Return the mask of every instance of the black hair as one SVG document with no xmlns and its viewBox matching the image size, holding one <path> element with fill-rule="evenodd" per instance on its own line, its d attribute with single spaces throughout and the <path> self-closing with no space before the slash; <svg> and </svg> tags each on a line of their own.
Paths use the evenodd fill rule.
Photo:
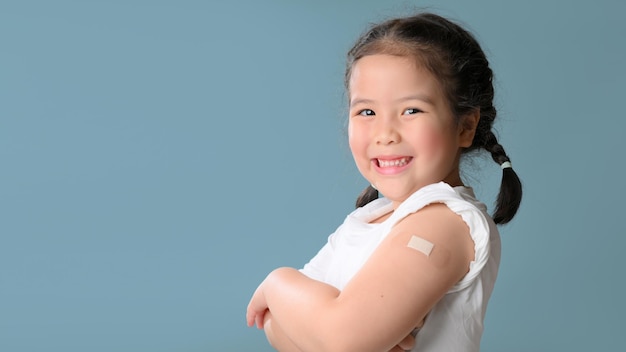
<svg viewBox="0 0 626 352">
<path fill-rule="evenodd" d="M 437 78 L 443 87 L 450 107 L 458 123 L 465 116 L 479 111 L 480 117 L 471 146 L 463 150 L 463 154 L 478 149 L 484 149 L 490 153 L 494 161 L 501 166 L 510 159 L 492 131 L 492 126 L 497 114 L 494 103 L 493 73 L 484 52 L 474 37 L 460 26 L 438 15 L 430 13 L 422 13 L 413 16 L 389 20 L 373 26 L 359 38 L 347 55 L 347 66 L 345 76 L 345 85 L 348 90 L 353 66 L 361 57 L 376 54 L 385 54 L 410 57 L 414 58 Z M 510 167 L 504 167 L 500 189 L 497 199 L 493 219 L 498 224 L 505 224 L 515 216 L 522 199 L 522 185 L 515 171 Z M 378 191 L 369 185 L 357 199 L 356 206 L 360 207 L 378 198 Z"/>
</svg>

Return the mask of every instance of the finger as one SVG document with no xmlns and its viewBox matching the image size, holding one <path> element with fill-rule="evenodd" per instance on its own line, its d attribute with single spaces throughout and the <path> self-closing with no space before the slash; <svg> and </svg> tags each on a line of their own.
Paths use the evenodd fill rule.
<svg viewBox="0 0 626 352">
<path fill-rule="evenodd" d="M 389 352 L 405 352 L 405 350 L 397 345 L 393 347 Z"/>
<path fill-rule="evenodd" d="M 256 324 L 258 329 L 263 329 L 264 321 L 264 316 L 260 314 L 259 313 L 256 317 Z"/>
<path fill-rule="evenodd" d="M 259 317 L 259 313 L 249 307 L 246 314 L 246 318 L 248 327 L 251 327 L 258 323 L 259 319 L 261 319 L 262 322 L 263 318 L 263 314 L 262 313 L 260 318 Z"/>
<path fill-rule="evenodd" d="M 254 318 L 252 313 L 251 313 L 249 309 L 246 313 L 246 322 L 248 327 L 251 327 L 254 323 Z"/>
<path fill-rule="evenodd" d="M 409 350 L 413 348 L 415 344 L 415 339 L 413 335 L 412 334 L 408 334 L 397 346 L 399 347 L 403 350 Z"/>
</svg>

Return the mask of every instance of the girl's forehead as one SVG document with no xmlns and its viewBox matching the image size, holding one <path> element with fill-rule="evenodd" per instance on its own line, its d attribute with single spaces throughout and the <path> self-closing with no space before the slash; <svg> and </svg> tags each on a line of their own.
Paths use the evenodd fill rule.
<svg viewBox="0 0 626 352">
<path fill-rule="evenodd" d="M 354 94 L 399 93 L 407 93 L 402 91 L 412 90 L 421 91 L 430 95 L 440 95 L 442 92 L 441 86 L 435 76 L 427 69 L 411 57 L 378 54 L 363 57 L 356 61 L 353 66 L 349 82 L 349 87 L 350 97 Z"/>
<path fill-rule="evenodd" d="M 383 54 L 365 56 L 354 62 L 351 70 L 350 83 L 356 79 L 368 78 L 372 79 L 401 78 L 404 80 L 414 80 L 417 76 L 423 80 L 432 80 L 437 81 L 435 75 L 418 60 L 414 58 L 405 56 L 399 56 Z"/>
</svg>

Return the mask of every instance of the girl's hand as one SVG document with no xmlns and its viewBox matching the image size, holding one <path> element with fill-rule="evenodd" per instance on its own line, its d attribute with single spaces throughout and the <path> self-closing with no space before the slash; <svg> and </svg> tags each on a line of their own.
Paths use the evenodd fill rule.
<svg viewBox="0 0 626 352">
<path fill-rule="evenodd" d="M 414 347 L 415 343 L 415 338 L 411 332 L 410 334 L 405 337 L 401 342 L 390 350 L 389 352 L 402 352 L 409 351 Z"/>
<path fill-rule="evenodd" d="M 253 295 L 248 305 L 246 315 L 247 325 L 251 327 L 256 324 L 258 329 L 263 329 L 265 315 L 268 310 L 268 306 L 264 295 L 262 290 L 263 282 L 256 290 Z"/>
<path fill-rule="evenodd" d="M 424 318 L 416 327 L 411 333 L 410 333 L 400 342 L 393 348 L 388 352 L 399 352 L 410 351 L 415 345 L 415 338 L 417 334 L 417 333 L 423 326 L 425 322 Z"/>
</svg>

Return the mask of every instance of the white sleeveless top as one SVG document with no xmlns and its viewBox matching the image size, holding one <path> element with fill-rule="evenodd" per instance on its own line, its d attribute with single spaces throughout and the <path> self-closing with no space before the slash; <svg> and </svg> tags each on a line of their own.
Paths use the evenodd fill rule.
<svg viewBox="0 0 626 352">
<path fill-rule="evenodd" d="M 436 304 L 428 315 L 424 325 L 418 333 L 413 351 L 426 352 L 454 351 L 459 352 L 479 351 L 485 313 L 488 301 L 494 287 L 500 260 L 500 237 L 495 224 L 486 211 L 485 205 L 476 200 L 472 190 L 463 186 L 451 188 L 448 184 L 442 182 L 421 188 L 398 206 L 391 216 L 382 223 L 369 223 L 392 210 L 392 202 L 385 198 L 380 198 L 349 214 L 342 225 L 329 237 L 327 243 L 310 262 L 300 271 L 311 278 L 327 283 L 341 290 L 362 266 L 385 236 L 398 221 L 432 203 L 444 203 L 454 212 L 462 217 L 468 226 L 474 243 L 475 256 L 466 275 L 448 291 L 444 297 Z"/>
</svg>

